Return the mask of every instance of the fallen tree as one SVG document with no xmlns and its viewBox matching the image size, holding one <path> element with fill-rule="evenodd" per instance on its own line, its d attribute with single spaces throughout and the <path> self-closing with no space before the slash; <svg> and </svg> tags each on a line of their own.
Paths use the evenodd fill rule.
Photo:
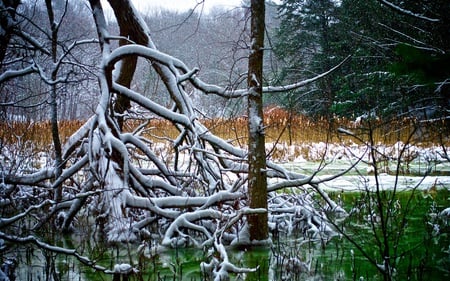
<svg viewBox="0 0 450 281">
<path fill-rule="evenodd" d="M 236 267 L 229 262 L 224 245 L 251 245 L 245 219 L 249 214 L 267 213 L 269 229 L 290 233 L 296 228 L 305 233 L 305 239 L 326 241 L 336 234 L 324 213 L 331 211 L 345 216 L 344 211 L 319 188 L 320 181 L 314 177 L 291 172 L 268 160 L 266 171 L 268 179 L 268 210 L 247 208 L 248 152 L 245 148 L 237 147 L 213 134 L 199 119 L 188 89 L 196 93 L 215 94 L 231 98 L 242 98 L 248 95 L 248 89 L 223 88 L 203 82 L 197 75 L 199 70 L 185 65 L 181 60 L 159 51 L 152 41 L 147 26 L 129 1 L 109 0 L 120 28 L 120 36 L 109 34 L 100 0 L 91 0 L 90 2 L 99 37 L 101 56 L 98 75 L 100 98 L 94 115 L 64 143 L 61 160 L 54 165 L 27 173 L 17 170 L 13 173 L 3 165 L 5 194 L 2 201 L 11 215 L 0 220 L 0 238 L 17 243 L 27 242 L 62 254 L 66 251 L 39 242 L 39 238 L 27 236 L 52 222 L 62 233 L 76 230 L 81 217 L 86 214 L 95 217 L 95 229 L 110 243 L 149 240 L 158 236 L 163 246 L 187 246 L 212 247 L 218 254 L 218 259 L 202 266 L 218 280 L 230 272 L 246 272 L 251 270 Z M 149 62 L 163 83 L 172 103 L 168 108 L 153 101 L 130 87 L 138 58 Z M 169 149 L 169 154 L 157 152 L 157 144 L 143 134 L 150 118 L 162 118 L 169 121 L 178 131 L 178 137 L 161 139 Z M 306 81 L 281 87 L 264 87 L 264 92 L 277 92 L 303 86 L 323 77 L 336 68 Z M 11 227 L 30 217 L 34 218 L 32 226 L 20 233 L 11 233 Z M 62 200 L 52 200 L 50 195 L 62 187 Z M 75 251 L 67 251 L 86 264 L 95 266 Z M 311 189 L 324 198 L 322 206 L 312 197 Z M 132 131 L 125 130 L 125 126 L 132 119 L 135 125 Z M 18 214 L 13 214 L 18 201 L 23 203 Z M 120 40 L 119 47 L 113 47 L 113 40 Z M 57 173 L 61 162 L 66 167 Z"/>
</svg>

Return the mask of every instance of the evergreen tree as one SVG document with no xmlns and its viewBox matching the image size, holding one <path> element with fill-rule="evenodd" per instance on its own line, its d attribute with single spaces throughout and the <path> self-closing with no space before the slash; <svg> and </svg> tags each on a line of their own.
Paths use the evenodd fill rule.
<svg viewBox="0 0 450 281">
<path fill-rule="evenodd" d="M 314 113 L 342 116 L 353 118 L 361 116 L 373 116 L 387 118 L 402 116 L 429 118 L 445 114 L 449 106 L 448 79 L 450 75 L 448 50 L 450 34 L 450 25 L 446 15 L 450 10 L 448 1 L 390 1 L 393 7 L 376 0 L 359 1 L 355 0 L 329 1 L 285 0 L 279 7 L 281 22 L 276 45 L 276 53 L 285 63 L 280 76 L 281 80 L 299 79 L 329 68 L 345 56 L 352 54 L 352 60 L 332 75 L 300 93 L 289 96 L 287 100 L 292 103 L 301 100 L 302 104 L 296 103 L 298 109 L 309 114 Z"/>
<path fill-rule="evenodd" d="M 318 1 L 308 0 L 285 0 L 279 7 L 279 14 L 281 19 L 280 26 L 277 35 L 277 41 L 275 51 L 279 59 L 283 60 L 284 66 L 280 78 L 281 81 L 294 81 L 304 79 L 325 71 L 332 67 L 338 61 L 333 52 L 333 45 L 336 40 L 334 27 L 337 22 L 336 18 L 337 6 L 336 2 L 331 0 L 322 0 Z M 299 99 L 292 98 L 292 93 L 287 95 L 285 98 L 289 103 L 295 102 L 298 111 L 302 111 L 308 114 L 322 113 L 327 113 L 331 105 L 334 98 L 334 87 L 332 81 L 333 77 L 329 76 L 310 87 L 306 87 L 301 90 L 293 94 L 303 97 L 300 104 Z"/>
<path fill-rule="evenodd" d="M 402 36 L 402 40 L 395 46 L 394 50 L 397 60 L 390 64 L 390 70 L 397 76 L 408 77 L 411 82 L 401 86 L 403 90 L 410 98 L 414 98 L 413 114 L 423 119 L 433 119 L 440 118 L 447 120 L 450 104 L 450 89 L 449 85 L 450 71 L 450 20 L 448 16 L 450 9 L 450 2 L 445 0 L 437 0 L 435 1 L 416 1 L 392 2 L 398 7 L 405 10 L 396 10 L 397 16 L 402 18 L 404 24 L 397 30 Z"/>
<path fill-rule="evenodd" d="M 395 24 L 394 13 L 388 10 L 376 1 L 369 0 L 365 1 L 343 0 L 339 8 L 337 29 L 339 41 L 335 46 L 334 52 L 342 55 L 352 53 L 352 61 L 343 66 L 340 76 L 336 77 L 337 90 L 335 100 L 332 109 L 333 114 L 350 118 L 357 118 L 361 116 L 374 116 L 386 115 L 389 110 L 397 111 L 391 102 L 400 100 L 393 75 L 389 73 L 387 64 L 394 59 L 390 46 L 391 42 L 386 36 L 386 30 L 381 23 L 391 25 Z"/>
</svg>

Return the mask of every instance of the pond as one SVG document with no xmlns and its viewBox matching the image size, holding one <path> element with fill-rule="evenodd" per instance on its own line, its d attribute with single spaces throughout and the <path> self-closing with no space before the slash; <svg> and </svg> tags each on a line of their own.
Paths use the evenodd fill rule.
<svg viewBox="0 0 450 281">
<path fill-rule="evenodd" d="M 305 242 L 305 233 L 295 233 L 291 235 L 272 233 L 273 247 L 244 249 L 229 249 L 230 260 L 238 266 L 258 268 L 255 272 L 231 276 L 231 280 L 385 280 L 376 266 L 382 266 L 382 254 L 387 247 L 387 252 L 396 259 L 389 262 L 394 265 L 393 280 L 450 280 L 450 220 L 439 217 L 439 212 L 450 206 L 450 195 L 448 177 L 430 177 L 415 191 L 405 188 L 394 193 L 388 188 L 377 194 L 371 190 L 362 189 L 354 191 L 356 179 L 353 173 L 341 179 L 354 189 L 329 187 L 329 195 L 343 206 L 350 214 L 346 221 L 338 226 L 344 232 L 328 241 Z M 107 246 L 85 233 L 64 237 L 53 237 L 51 243 L 76 249 L 83 254 L 95 260 L 97 264 L 110 268 L 119 263 L 131 263 L 140 268 L 141 272 L 132 276 L 129 280 L 210 280 L 201 274 L 200 263 L 209 261 L 208 257 L 211 253 L 201 249 L 173 249 L 161 248 L 155 244 Z M 15 257 L 18 267 L 16 271 L 17 279 L 22 281 L 41 280 L 112 280 L 113 276 L 100 273 L 82 265 L 73 258 L 28 247 L 18 247 L 0 254 L 0 258 Z M 369 218 L 377 207 L 377 202 L 382 202 L 382 212 L 389 212 L 389 220 L 385 223 L 383 231 L 377 218 L 373 219 Z M 323 171 L 323 177 L 330 173 L 337 168 L 332 166 L 329 171 Z M 383 182 L 391 182 L 386 174 Z M 422 177 L 410 177 L 414 182 Z M 409 183 L 410 187 L 416 185 Z"/>
<path fill-rule="evenodd" d="M 343 237 L 336 236 L 325 244 L 319 243 L 305 243 L 302 233 L 292 236 L 274 235 L 272 248 L 257 248 L 245 250 L 230 249 L 230 258 L 237 265 L 248 267 L 258 267 L 257 272 L 231 277 L 237 280 L 384 280 L 376 268 L 365 258 L 352 243 Z M 450 280 L 450 229 L 448 225 L 440 225 L 439 233 L 433 233 L 433 214 L 447 206 L 450 195 L 448 190 L 441 189 L 432 194 L 418 190 L 415 195 L 405 191 L 398 195 L 401 205 L 412 197 L 412 207 L 407 222 L 403 226 L 407 229 L 401 237 L 398 246 L 402 252 L 397 262 L 397 280 Z M 95 259 L 99 264 L 111 268 L 117 263 L 124 262 L 138 264 L 144 269 L 139 278 L 135 276 L 130 280 L 207 280 L 200 272 L 200 263 L 206 260 L 208 253 L 198 249 L 159 249 L 154 245 L 148 245 L 147 255 L 140 255 L 135 251 L 136 245 L 123 245 L 108 247 L 86 241 L 83 246 L 84 252 Z M 17 280 L 29 281 L 36 280 L 112 280 L 112 276 L 97 272 L 80 265 L 73 258 L 28 248 L 17 248 L 15 255 L 18 262 Z M 379 256 L 371 228 L 364 226 L 356 215 L 346 226 L 362 248 L 374 257 Z M 335 193 L 331 196 L 340 196 L 347 208 L 360 204 L 363 200 L 364 194 L 347 192 L 343 194 Z M 59 244 L 72 247 L 73 238 L 60 239 Z M 306 265 L 307 271 L 301 268 Z"/>
</svg>

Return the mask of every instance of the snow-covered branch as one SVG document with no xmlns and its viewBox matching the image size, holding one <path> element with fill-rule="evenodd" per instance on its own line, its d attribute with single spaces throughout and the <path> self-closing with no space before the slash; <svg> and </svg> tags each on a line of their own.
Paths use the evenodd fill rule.
<svg viewBox="0 0 450 281">
<path fill-rule="evenodd" d="M 263 87 L 263 92 L 266 93 L 288 92 L 287 91 L 298 89 L 321 79 L 325 77 L 333 72 L 339 68 L 352 57 L 349 55 L 343 60 L 338 64 L 333 67 L 327 71 L 316 76 L 296 83 L 288 85 L 282 86 L 271 86 Z"/>
<path fill-rule="evenodd" d="M 25 30 L 14 29 L 13 32 L 18 36 L 25 40 L 25 41 L 29 43 L 35 48 L 45 54 L 49 56 L 51 56 L 51 52 L 46 48 L 46 46 L 32 35 L 24 31 Z"/>
<path fill-rule="evenodd" d="M 431 18 L 423 15 L 421 14 L 415 13 L 409 10 L 403 8 L 389 1 L 385 0 L 377 0 L 381 3 L 392 9 L 397 12 L 402 14 L 431 22 L 439 22 L 440 20 L 435 18 Z"/>
<path fill-rule="evenodd" d="M 23 69 L 17 70 L 10 70 L 6 71 L 0 75 L 0 84 L 12 79 L 30 74 L 30 73 L 37 72 L 37 69 L 35 65 L 33 64 Z"/>
<path fill-rule="evenodd" d="M 414 45 L 409 45 L 412 47 L 422 50 L 436 52 L 441 54 L 445 54 L 445 51 L 441 49 L 432 46 L 428 46 L 428 44 L 417 39 L 391 27 L 386 25 L 382 23 L 377 23 L 381 26 L 391 31 L 404 37 L 409 40 L 415 44 L 417 44 L 420 46 Z M 407 44 L 403 42 L 402 42 L 401 44 Z"/>
<path fill-rule="evenodd" d="M 324 214 L 317 211 L 306 187 L 310 186 L 326 200 L 325 209 L 330 210 L 337 206 L 318 185 L 314 177 L 288 171 L 276 163 L 268 161 L 264 171 L 270 179 L 268 199 L 271 203 L 268 208 L 251 209 L 247 207 L 248 185 L 248 148 L 238 147 L 216 135 L 198 118 L 196 109 L 187 89 L 194 89 L 227 97 L 240 97 L 248 95 L 248 89 L 239 90 L 205 83 L 198 78 L 198 68 L 188 68 L 183 61 L 158 50 L 152 42 L 146 24 L 133 8 L 130 1 L 110 0 L 115 8 L 119 6 L 133 14 L 116 13 L 122 25 L 120 39 L 127 38 L 126 44 L 116 47 L 108 42 L 116 36 L 110 36 L 100 1 L 90 0 L 102 51 L 97 75 L 100 87 L 99 92 L 100 96 L 94 114 L 74 133 L 66 139 L 62 151 L 62 171 L 56 175 L 55 168 L 41 167 L 35 173 L 5 175 L 3 184 L 39 187 L 38 191 L 48 197 L 57 189 L 61 188 L 61 199 L 48 201 L 35 196 L 19 214 L 0 221 L 0 228 L 31 217 L 35 212 L 51 205 L 42 216 L 45 220 L 37 223 L 37 228 L 50 221 L 61 231 L 71 231 L 90 212 L 95 214 L 95 223 L 85 223 L 97 234 L 104 235 L 109 242 L 132 241 L 142 239 L 140 234 L 152 232 L 148 237 L 158 237 L 163 245 L 175 247 L 189 245 L 212 247 L 219 257 L 211 263 L 214 278 L 219 279 L 230 273 L 253 272 L 252 268 L 239 268 L 229 261 L 225 246 L 234 243 L 254 243 L 248 239 L 247 219 L 253 214 L 267 214 L 271 220 L 270 224 L 278 223 L 288 231 L 298 227 L 315 237 L 328 230 Z M 149 60 L 153 70 L 164 84 L 164 92 L 170 102 L 166 104 L 160 103 L 131 88 L 131 83 L 122 83 L 113 73 L 114 69 L 132 56 Z M 44 249 L 75 256 L 84 263 L 106 272 L 72 250 L 61 249 L 42 243 L 33 237 L 9 237 L 5 234 L 0 234 L 16 242 L 33 243 Z M 148 123 L 156 117 L 175 129 L 175 136 L 152 138 L 152 134 L 164 133 L 155 131 L 147 135 Z M 282 87 L 265 87 L 263 91 L 272 93 L 296 89 L 325 77 L 342 65 L 348 58 L 328 71 L 308 80 Z M 63 59 L 77 44 L 92 43 L 92 39 L 73 42 L 54 64 L 53 69 L 67 62 Z M 52 85 L 63 80 L 45 78 L 44 67 L 28 70 L 39 71 L 45 82 Z M 119 99 L 126 99 L 130 105 L 122 111 L 115 109 Z M 121 66 L 117 72 L 122 73 L 128 70 Z M 291 187 L 300 187 L 295 192 L 291 193 Z M 280 214 L 280 210 L 288 210 L 288 214 Z M 140 118 L 134 118 L 137 111 Z"/>
<path fill-rule="evenodd" d="M 4 180 L 6 184 L 22 185 L 35 186 L 45 186 L 44 182 L 54 176 L 54 169 L 50 168 L 44 168 L 34 173 L 26 174 L 22 174 L 18 175 L 18 174 L 5 175 Z"/>
<path fill-rule="evenodd" d="M 224 88 L 216 85 L 212 85 L 204 82 L 197 77 L 193 76 L 190 80 L 196 88 L 207 94 L 215 94 L 223 97 L 230 98 L 239 98 L 248 95 L 248 89 L 234 89 Z M 319 74 L 314 77 L 297 82 L 292 84 L 279 86 L 267 86 L 263 87 L 263 93 L 272 93 L 285 92 L 303 87 L 324 78 L 342 66 L 345 62 L 351 58 L 350 54 L 343 60 L 338 64 L 327 71 L 323 73 Z"/>
<path fill-rule="evenodd" d="M 191 127 L 192 124 L 188 117 L 182 114 L 177 113 L 170 110 L 162 106 L 140 94 L 130 89 L 120 85 L 116 83 L 113 84 L 113 89 L 118 92 L 145 108 L 158 115 L 166 119 L 177 123 L 182 125 L 186 127 Z"/>
<path fill-rule="evenodd" d="M 37 205 L 33 205 L 23 212 L 11 217 L 7 218 L 0 218 L 0 229 L 1 229 L 11 224 L 12 224 L 28 215 L 28 214 L 34 210 L 40 209 L 44 207 L 55 203 L 50 200 L 44 200 L 41 204 Z"/>
</svg>

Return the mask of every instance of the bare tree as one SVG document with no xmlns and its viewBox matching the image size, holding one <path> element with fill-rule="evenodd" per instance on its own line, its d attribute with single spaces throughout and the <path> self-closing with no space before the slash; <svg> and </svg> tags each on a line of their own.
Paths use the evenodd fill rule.
<svg viewBox="0 0 450 281">
<path fill-rule="evenodd" d="M 62 156 L 62 152 L 60 136 L 58 126 L 58 115 L 57 92 L 57 85 L 52 83 L 50 93 L 50 112 L 51 130 L 52 136 L 55 155 L 55 179 L 61 175 L 63 167 Z M 51 59 L 53 64 L 57 64 L 58 46 L 58 31 L 60 26 L 62 22 L 62 18 L 58 20 L 56 20 L 51 0 L 46 0 L 46 5 L 47 11 L 51 32 Z M 62 198 L 62 191 L 61 186 L 57 186 L 55 193 L 55 199 L 58 203 Z M 55 67 L 51 73 L 51 80 L 56 82 L 59 68 Z M 66 0 L 65 11 L 67 8 L 67 2 Z"/>
<path fill-rule="evenodd" d="M 247 243 L 268 238 L 268 221 L 283 228 L 288 232 L 293 228 L 292 217 L 305 222 L 300 226 L 312 236 L 328 239 L 335 233 L 328 223 L 324 214 L 309 199 L 308 187 L 316 190 L 324 199 L 326 209 L 333 213 L 342 211 L 317 184 L 321 182 L 313 177 L 291 172 L 265 159 L 262 115 L 260 111 L 262 92 L 279 92 L 304 86 L 330 73 L 339 66 L 308 80 L 281 87 L 262 87 L 260 64 L 257 71 L 249 70 L 248 88 L 238 89 L 208 84 L 198 78 L 199 68 L 190 68 L 182 61 L 158 50 L 153 42 L 148 28 L 130 1 L 109 0 L 120 29 L 120 36 L 111 35 L 99 0 L 89 0 L 100 42 L 101 54 L 98 76 L 100 97 L 94 115 L 62 145 L 61 163 L 67 163 L 54 181 L 55 165 L 26 172 L 7 172 L 2 168 L 4 184 L 9 191 L 2 202 L 11 210 L 21 188 L 37 188 L 42 194 L 61 185 L 61 202 L 39 197 L 27 197 L 26 207 L 17 214 L 10 212 L 8 217 L 0 220 L 0 238 L 10 241 L 31 243 L 48 250 L 37 238 L 24 239 L 32 230 L 46 226 L 52 217 L 58 230 L 68 232 L 77 227 L 77 223 L 88 215 L 96 217 L 97 234 L 105 237 L 108 242 L 135 241 L 150 243 L 152 227 L 158 225 L 161 245 L 178 247 L 188 245 L 212 248 L 217 254 L 201 267 L 218 281 L 232 272 L 247 272 L 255 269 L 239 268 L 231 264 L 224 246 Z M 252 148 L 238 148 L 213 134 L 199 119 L 189 91 L 195 91 L 199 94 L 210 94 L 228 98 L 252 97 L 256 99 L 249 109 L 250 128 L 258 136 L 258 166 L 250 167 L 248 157 Z M 148 63 L 163 83 L 171 104 L 160 104 L 136 91 L 132 86 L 137 59 Z M 146 133 L 148 124 L 155 116 L 166 121 L 167 130 L 174 129 L 176 136 L 169 137 L 161 132 L 151 132 L 160 141 L 156 144 Z M 262 181 L 256 181 L 258 201 L 250 200 L 250 207 L 245 200 L 249 192 L 252 173 L 263 175 Z M 10 227 L 26 219 L 30 219 L 29 228 L 20 233 L 12 233 Z M 248 232 L 251 217 L 256 218 L 263 231 L 255 236 Z M 252 44 L 255 52 L 262 56 L 261 38 Z M 275 191 L 291 187 L 299 192 L 279 195 Z M 132 131 L 125 130 L 125 125 L 135 122 Z M 268 183 L 264 177 L 278 180 Z M 259 9 L 264 9 L 264 3 L 259 1 Z M 258 28 L 263 27 L 263 21 L 258 21 Z M 115 48 L 114 40 L 122 42 Z M 69 252 L 80 259 L 76 251 Z M 290 196 L 295 196 L 296 200 L 289 200 Z M 301 207 L 296 202 L 304 202 Z"/>
</svg>

